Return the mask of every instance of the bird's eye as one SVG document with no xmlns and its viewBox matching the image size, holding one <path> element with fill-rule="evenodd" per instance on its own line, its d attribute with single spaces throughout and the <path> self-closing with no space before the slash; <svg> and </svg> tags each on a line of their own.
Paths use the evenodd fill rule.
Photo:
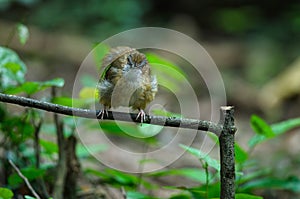
<svg viewBox="0 0 300 199">
<path fill-rule="evenodd" d="M 130 54 L 127 58 L 127 61 L 130 66 L 134 65 L 133 64 L 132 57 Z"/>
</svg>

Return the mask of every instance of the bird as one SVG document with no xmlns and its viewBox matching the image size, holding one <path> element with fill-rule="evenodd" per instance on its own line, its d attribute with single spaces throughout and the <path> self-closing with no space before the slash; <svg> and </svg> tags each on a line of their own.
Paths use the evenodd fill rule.
<svg viewBox="0 0 300 199">
<path fill-rule="evenodd" d="M 153 101 L 158 90 L 158 85 L 156 76 L 151 74 L 151 68 L 145 54 L 141 53 L 135 49 L 127 46 L 119 46 L 110 49 L 110 50 L 104 57 L 101 65 L 104 69 L 98 84 L 98 89 L 99 103 L 103 105 L 103 109 L 97 114 L 97 118 L 103 119 L 105 113 L 108 117 L 108 111 L 111 107 L 116 108 L 121 106 L 130 107 L 134 110 L 139 110 L 136 121 L 139 117 L 142 124 L 146 120 L 146 115 L 144 111 L 147 105 L 152 101 Z"/>
</svg>

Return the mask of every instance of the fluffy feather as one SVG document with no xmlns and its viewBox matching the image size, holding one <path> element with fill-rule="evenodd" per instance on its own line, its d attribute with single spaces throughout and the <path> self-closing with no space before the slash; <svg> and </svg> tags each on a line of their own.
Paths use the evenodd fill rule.
<svg viewBox="0 0 300 199">
<path fill-rule="evenodd" d="M 117 47 L 112 49 L 104 58 L 102 67 L 106 67 L 101 77 L 98 87 L 100 97 L 99 102 L 104 105 L 104 109 L 112 107 L 125 106 L 131 107 L 134 109 L 140 110 L 141 114 L 144 114 L 143 109 L 145 109 L 148 103 L 150 103 L 154 98 L 157 91 L 157 82 L 156 77 L 151 75 L 151 70 L 145 55 L 132 48 L 126 47 Z M 145 116 L 141 115 L 141 119 Z"/>
</svg>

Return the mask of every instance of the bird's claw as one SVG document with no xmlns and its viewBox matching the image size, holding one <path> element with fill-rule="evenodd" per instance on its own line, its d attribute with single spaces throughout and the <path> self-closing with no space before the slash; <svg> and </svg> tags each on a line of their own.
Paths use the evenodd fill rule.
<svg viewBox="0 0 300 199">
<path fill-rule="evenodd" d="M 141 109 L 138 114 L 136 118 L 137 121 L 139 117 L 141 118 L 140 121 L 142 123 L 146 120 L 146 116 L 145 112 Z"/>
<path fill-rule="evenodd" d="M 104 115 L 106 115 L 107 118 L 108 116 L 108 111 L 105 109 L 101 110 L 100 110 L 98 114 L 97 113 L 96 117 L 102 120 L 104 119 Z"/>
</svg>

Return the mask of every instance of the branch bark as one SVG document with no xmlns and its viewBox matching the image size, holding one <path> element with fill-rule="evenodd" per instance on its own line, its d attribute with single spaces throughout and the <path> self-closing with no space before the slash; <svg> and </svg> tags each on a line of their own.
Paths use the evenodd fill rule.
<svg viewBox="0 0 300 199">
<path fill-rule="evenodd" d="M 225 107 L 221 107 L 221 116 L 222 116 L 220 121 L 223 125 L 223 129 L 219 138 L 220 148 L 221 174 L 220 172 L 221 178 L 221 191 L 220 198 L 223 199 L 234 199 L 235 197 L 235 163 L 234 140 L 234 135 L 236 131 L 236 129 L 234 125 L 234 108 L 231 106 L 223 106 Z"/>
<path fill-rule="evenodd" d="M 37 100 L 18 96 L 13 95 L 9 95 L 0 93 L 0 101 L 13 104 L 35 108 L 47 111 L 61 114 L 65 115 L 74 116 L 93 119 L 101 119 L 96 117 L 100 111 L 95 111 L 87 109 L 74 108 Z M 152 116 L 146 115 L 146 120 L 142 123 L 146 123 L 156 125 L 174 127 L 203 130 L 204 131 L 209 131 L 214 133 L 219 136 L 223 128 L 222 124 L 218 124 L 208 121 L 192 119 L 180 118 L 170 117 L 156 116 Z M 105 114 L 103 119 L 113 120 L 126 121 L 140 123 L 140 121 L 136 120 L 137 114 L 129 113 L 131 114 L 120 112 L 116 112 L 108 111 L 108 116 Z"/>
</svg>

